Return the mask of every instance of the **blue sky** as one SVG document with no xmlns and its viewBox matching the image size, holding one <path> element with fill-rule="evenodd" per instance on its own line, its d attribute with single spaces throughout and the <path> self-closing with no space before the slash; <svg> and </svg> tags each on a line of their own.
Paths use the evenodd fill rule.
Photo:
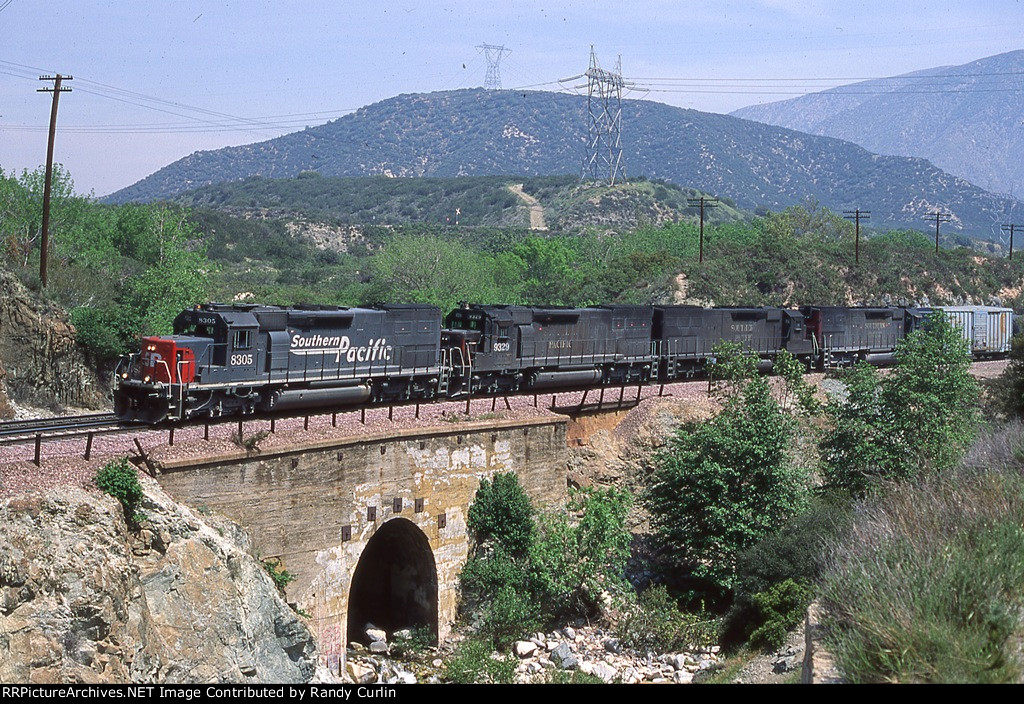
<svg viewBox="0 0 1024 704">
<path fill-rule="evenodd" d="M 1024 23 L 1022 3 L 1006 0 L 955 2 L 841 2 L 809 0 L 578 2 L 567 1 L 486 3 L 468 0 L 445 2 L 263 0 L 93 1 L 0 0 L 0 167 L 9 173 L 44 163 L 50 96 L 36 92 L 40 72 L 73 74 L 72 93 L 61 96 L 56 158 L 70 169 L 79 191 L 105 195 L 195 151 L 258 141 L 335 118 L 361 106 L 402 93 L 482 86 L 487 65 L 476 44 L 503 44 L 512 50 L 500 63 L 503 88 L 572 89 L 557 81 L 585 71 L 591 44 L 606 69 L 621 55 L 624 77 L 638 86 L 632 96 L 713 112 L 727 112 L 752 103 L 781 99 L 861 78 L 886 76 L 942 65 L 957 64 L 1024 47 L 1017 31 Z"/>
</svg>

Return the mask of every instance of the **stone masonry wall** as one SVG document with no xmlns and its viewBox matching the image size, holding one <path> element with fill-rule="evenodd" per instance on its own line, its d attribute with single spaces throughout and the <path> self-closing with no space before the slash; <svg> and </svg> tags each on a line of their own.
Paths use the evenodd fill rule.
<svg viewBox="0 0 1024 704">
<path fill-rule="evenodd" d="M 425 535 L 437 567 L 439 636 L 446 637 L 457 611 L 457 578 L 468 556 L 467 512 L 481 479 L 513 470 L 536 505 L 563 504 L 566 493 L 566 421 L 557 418 L 526 419 L 470 422 L 435 428 L 397 431 L 252 455 L 241 452 L 200 460 L 167 462 L 161 468 L 160 484 L 176 499 L 195 507 L 209 507 L 244 525 L 253 533 L 256 549 L 262 557 L 277 557 L 297 579 L 288 588 L 288 599 L 311 615 L 324 663 L 336 669 L 342 658 L 346 644 L 349 587 L 362 551 L 376 531 L 387 521 L 398 516 L 414 523 Z M 377 511 L 374 520 L 368 515 L 371 507 Z"/>
</svg>

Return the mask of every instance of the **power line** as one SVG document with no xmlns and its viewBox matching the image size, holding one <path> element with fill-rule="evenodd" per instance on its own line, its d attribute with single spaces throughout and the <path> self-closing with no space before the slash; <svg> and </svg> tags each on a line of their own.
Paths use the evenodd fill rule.
<svg viewBox="0 0 1024 704">
<path fill-rule="evenodd" d="M 202 115 L 233 121 L 253 129 L 244 131 L 278 129 L 275 125 L 248 118 L 194 106 L 112 86 L 101 82 L 79 77 L 79 91 L 100 97 L 208 124 L 217 124 L 206 117 L 187 114 L 187 112 L 194 112 Z M 44 70 L 8 61 L 0 60 L 0 64 L 22 71 L 29 70 Z M 18 77 L 28 77 L 22 75 L 12 74 Z M 90 87 L 82 87 L 82 83 Z M 181 110 L 187 111 L 184 115 Z"/>
<path fill-rule="evenodd" d="M 844 76 L 822 77 L 803 76 L 799 77 L 759 77 L 755 76 L 739 77 L 715 78 L 678 77 L 631 77 L 632 80 L 657 81 L 703 81 L 707 82 L 720 81 L 860 81 L 887 80 L 926 80 L 949 77 L 1020 76 L 1024 77 L 1024 71 L 994 71 L 992 72 L 927 74 L 915 75 L 906 74 L 895 76 Z"/>
<path fill-rule="evenodd" d="M 84 134 L 117 134 L 121 133 L 160 134 L 217 132 L 239 131 L 239 124 L 227 121 L 211 121 L 205 124 L 197 124 L 190 122 L 170 122 L 154 123 L 73 125 L 63 127 L 61 132 Z M 318 121 L 327 117 L 340 117 L 355 111 L 359 108 L 347 108 L 337 110 L 264 116 L 256 119 L 263 121 L 274 120 L 265 124 L 280 129 L 288 129 L 309 124 L 311 118 Z M 38 125 L 15 124 L 13 125 L 0 125 L 0 130 L 31 132 L 45 131 L 46 128 Z"/>
</svg>

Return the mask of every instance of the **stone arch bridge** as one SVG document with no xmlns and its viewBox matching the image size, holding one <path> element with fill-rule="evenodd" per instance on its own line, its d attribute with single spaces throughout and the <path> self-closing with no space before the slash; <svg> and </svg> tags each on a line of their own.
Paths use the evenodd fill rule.
<svg viewBox="0 0 1024 704">
<path fill-rule="evenodd" d="M 513 470 L 536 505 L 556 505 L 565 501 L 567 419 L 562 416 L 508 420 L 475 421 L 313 442 L 251 454 L 241 450 L 216 456 L 161 462 L 159 482 L 178 501 L 217 510 L 251 530 L 260 556 L 277 558 L 296 579 L 287 588 L 287 600 L 310 615 L 326 665 L 336 670 L 343 662 L 347 641 L 360 638 L 367 622 L 389 631 L 408 626 L 426 626 L 440 638 L 447 636 L 457 608 L 457 579 L 470 547 L 466 524 L 468 509 L 482 478 Z"/>
</svg>

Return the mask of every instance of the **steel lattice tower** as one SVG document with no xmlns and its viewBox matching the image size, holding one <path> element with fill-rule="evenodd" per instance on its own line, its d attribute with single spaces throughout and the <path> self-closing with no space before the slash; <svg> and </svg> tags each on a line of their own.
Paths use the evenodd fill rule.
<svg viewBox="0 0 1024 704">
<path fill-rule="evenodd" d="M 512 52 L 503 46 L 492 45 L 484 43 L 475 47 L 484 54 L 488 64 L 484 87 L 486 89 L 497 90 L 501 90 L 500 63 L 502 57 Z"/>
<path fill-rule="evenodd" d="M 585 75 L 588 80 L 588 131 L 587 150 L 583 167 L 582 179 L 590 178 L 596 180 L 607 179 L 609 185 L 614 185 L 617 179 L 625 179 L 625 169 L 622 157 L 621 134 L 621 102 L 624 83 L 621 74 L 621 56 L 617 61 L 615 71 L 608 71 L 600 68 L 592 46 L 590 57 L 590 66 Z"/>
</svg>

